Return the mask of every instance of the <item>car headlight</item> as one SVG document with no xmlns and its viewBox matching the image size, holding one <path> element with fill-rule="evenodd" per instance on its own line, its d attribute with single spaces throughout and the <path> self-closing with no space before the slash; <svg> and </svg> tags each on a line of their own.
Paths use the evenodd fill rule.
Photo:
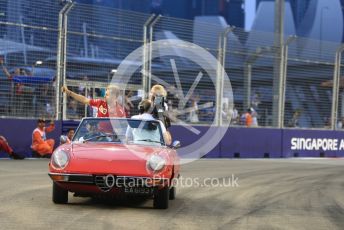
<svg viewBox="0 0 344 230">
<path fill-rule="evenodd" d="M 158 171 L 162 169 L 165 165 L 166 163 L 165 159 L 158 155 L 154 155 L 150 157 L 148 161 L 148 165 L 150 169 L 154 171 Z"/>
<path fill-rule="evenodd" d="M 52 156 L 52 163 L 54 167 L 59 168 L 63 168 L 68 164 L 69 160 L 69 154 L 64 151 L 60 149 L 59 149 L 55 151 Z"/>
</svg>

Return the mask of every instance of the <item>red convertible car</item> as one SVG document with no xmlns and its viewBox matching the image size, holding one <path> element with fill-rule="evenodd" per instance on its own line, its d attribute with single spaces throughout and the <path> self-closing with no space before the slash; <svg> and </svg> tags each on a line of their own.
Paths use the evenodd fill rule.
<svg viewBox="0 0 344 230">
<path fill-rule="evenodd" d="M 179 175 L 179 158 L 175 150 L 181 145 L 178 141 L 174 142 L 171 148 L 165 144 L 161 127 L 162 122 L 153 120 L 141 120 L 118 118 L 84 118 L 81 122 L 75 134 L 71 143 L 62 145 L 57 148 L 52 155 L 49 165 L 49 175 L 53 182 L 53 189 L 52 198 L 53 202 L 59 204 L 68 202 L 68 192 L 74 193 L 74 196 L 92 197 L 95 196 L 143 196 L 153 198 L 153 204 L 154 208 L 164 209 L 168 208 L 169 200 L 174 200 L 176 191 L 173 182 Z"/>
</svg>

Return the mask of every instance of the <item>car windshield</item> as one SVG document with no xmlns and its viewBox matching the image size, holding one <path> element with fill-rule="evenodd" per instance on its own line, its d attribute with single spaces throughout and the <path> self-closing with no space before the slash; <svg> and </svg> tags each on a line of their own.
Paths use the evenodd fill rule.
<svg viewBox="0 0 344 230">
<path fill-rule="evenodd" d="M 134 119 L 112 118 L 84 118 L 81 122 L 73 138 L 73 141 L 80 142 L 108 142 L 119 143 L 134 144 L 149 145 L 160 146 L 165 145 L 160 124 L 160 122 L 155 120 L 140 120 Z"/>
</svg>

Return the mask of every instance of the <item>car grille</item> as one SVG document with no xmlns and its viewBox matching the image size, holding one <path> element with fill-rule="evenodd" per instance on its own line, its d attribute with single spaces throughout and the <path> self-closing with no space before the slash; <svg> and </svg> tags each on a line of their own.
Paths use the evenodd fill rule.
<svg viewBox="0 0 344 230">
<path fill-rule="evenodd" d="M 72 175 L 71 173 L 68 178 L 68 182 L 84 183 L 93 184 L 94 182 L 93 176 L 89 175 L 89 176 Z"/>
<path fill-rule="evenodd" d="M 104 192 L 106 192 L 110 191 L 112 187 L 108 187 L 105 180 L 106 180 L 106 176 L 100 175 L 102 176 L 95 176 L 95 183 L 100 190 Z M 113 183 L 109 180 L 111 180 L 111 176 L 109 179 L 108 177 L 108 184 L 112 184 Z"/>
<path fill-rule="evenodd" d="M 109 174 L 110 175 L 95 175 L 94 178 L 94 182 L 99 189 L 104 192 L 108 192 L 109 191 L 114 187 L 118 188 L 139 187 L 147 187 L 146 180 L 150 178 L 144 177 L 133 177 L 127 176 L 129 177 L 123 176 L 117 176 Z"/>
</svg>

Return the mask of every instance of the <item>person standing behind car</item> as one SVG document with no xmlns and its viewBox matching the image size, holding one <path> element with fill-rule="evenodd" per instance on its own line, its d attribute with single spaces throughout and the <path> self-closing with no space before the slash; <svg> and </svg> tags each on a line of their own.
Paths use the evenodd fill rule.
<svg viewBox="0 0 344 230">
<path fill-rule="evenodd" d="M 124 109 L 120 103 L 119 104 L 118 99 L 120 93 L 120 89 L 117 86 L 111 85 L 107 87 L 104 99 L 90 99 L 85 97 L 85 96 L 75 93 L 70 90 L 65 86 L 62 87 L 62 92 L 63 92 L 77 101 L 82 103 L 86 105 L 89 105 L 93 107 L 97 107 L 97 117 L 125 117 L 125 113 Z"/>
<path fill-rule="evenodd" d="M 133 129 L 128 127 L 126 135 L 127 139 L 133 139 L 134 142 L 136 142 L 140 143 L 140 140 L 143 140 L 150 139 L 157 142 L 160 142 L 160 134 L 151 131 L 155 131 L 153 130 L 149 130 L 142 128 L 137 128 Z M 139 107 L 140 114 L 139 115 L 135 115 L 130 118 L 135 119 L 144 120 L 148 121 L 151 120 L 156 120 L 151 113 L 152 103 L 149 99 L 145 99 L 140 102 Z M 163 123 L 159 120 L 157 120 L 160 124 L 164 140 L 167 145 L 171 144 L 170 136 Z"/>
<path fill-rule="evenodd" d="M 165 98 L 166 100 L 167 93 L 165 89 L 162 85 L 155 85 L 150 89 L 149 99 L 151 102 L 153 107 L 151 109 L 150 107 L 151 113 L 155 119 L 160 119 L 165 126 L 166 130 L 166 142 L 169 146 L 172 142 L 172 137 L 169 131 L 168 130 L 169 127 L 171 127 L 171 123 L 170 119 L 166 115 L 165 111 L 169 110 L 168 109 L 167 105 L 165 102 Z"/>
<path fill-rule="evenodd" d="M 46 137 L 46 133 L 48 132 L 52 132 L 55 128 L 54 122 L 52 119 L 49 127 L 45 127 L 45 120 L 43 119 L 38 119 L 37 124 L 37 128 L 33 130 L 32 137 L 32 143 L 31 147 L 33 151 L 35 151 L 38 155 L 38 157 L 50 157 L 53 151 L 54 146 L 55 142 L 53 139 L 47 139 Z"/>
</svg>

